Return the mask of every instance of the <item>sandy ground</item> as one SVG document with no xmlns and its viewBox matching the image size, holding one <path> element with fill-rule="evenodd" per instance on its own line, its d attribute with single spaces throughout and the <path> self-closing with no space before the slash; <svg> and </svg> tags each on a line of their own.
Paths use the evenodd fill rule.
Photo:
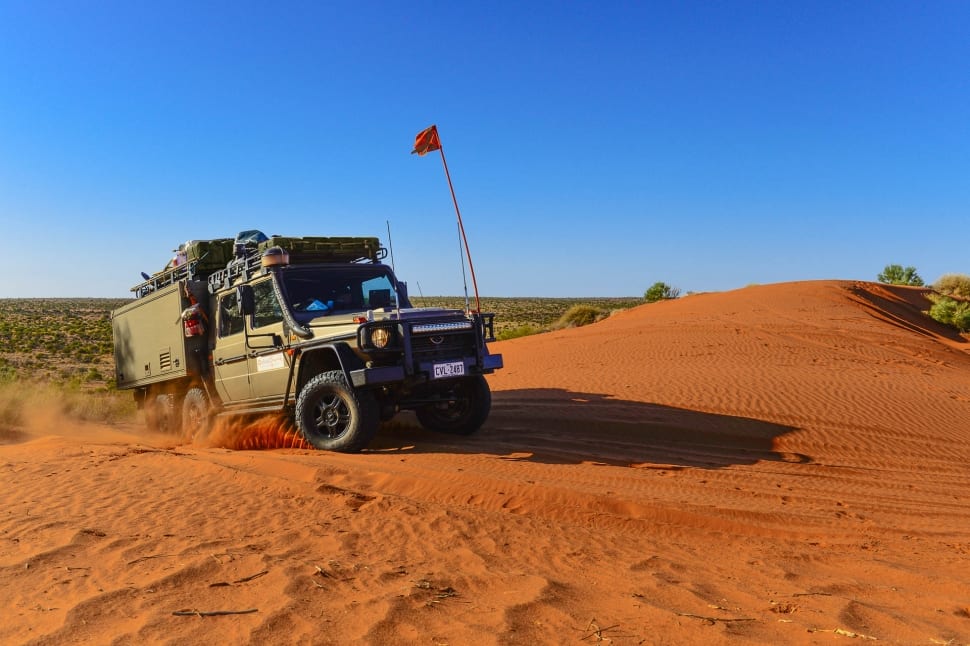
<svg viewBox="0 0 970 646">
<path fill-rule="evenodd" d="M 592 326 L 494 344 L 508 368 L 489 378 L 494 392 L 493 416 L 474 438 L 447 438 L 417 430 L 408 419 L 383 430 L 370 450 L 354 456 L 289 448 L 245 450 L 290 441 L 265 425 L 240 434 L 217 433 L 219 446 L 180 445 L 174 438 L 148 435 L 139 427 L 91 427 L 40 417 L 26 429 L 0 429 L 0 643 L 586 644 L 848 644 L 875 640 L 896 644 L 967 644 L 970 633 L 970 343 L 918 313 L 927 307 L 922 290 L 849 282 L 821 281 L 753 287 L 642 306 Z"/>
</svg>

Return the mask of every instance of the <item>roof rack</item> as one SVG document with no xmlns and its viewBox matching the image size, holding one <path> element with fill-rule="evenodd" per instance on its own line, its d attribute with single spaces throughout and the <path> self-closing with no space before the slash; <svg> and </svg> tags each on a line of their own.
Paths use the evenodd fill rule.
<svg viewBox="0 0 970 646">
<path fill-rule="evenodd" d="M 281 247 L 287 251 L 290 264 L 329 263 L 377 263 L 388 255 L 376 237 L 288 237 L 274 236 L 257 241 L 251 238 L 242 242 L 237 238 L 234 245 L 234 256 L 223 266 L 214 267 L 207 257 L 212 249 L 204 240 L 198 247 L 207 249 L 196 258 L 157 273 L 130 289 L 139 298 L 183 279 L 207 281 L 209 292 L 213 293 L 231 285 L 241 277 L 245 279 L 262 272 L 261 258 L 264 252 L 273 247 Z"/>
<path fill-rule="evenodd" d="M 135 298 L 140 298 L 145 296 L 150 293 L 172 284 L 184 278 L 192 278 L 194 273 L 194 267 L 198 262 L 193 262 L 166 269 L 153 275 L 142 282 L 132 287 L 130 291 L 134 293 Z M 144 278 L 147 274 L 142 274 Z"/>
</svg>

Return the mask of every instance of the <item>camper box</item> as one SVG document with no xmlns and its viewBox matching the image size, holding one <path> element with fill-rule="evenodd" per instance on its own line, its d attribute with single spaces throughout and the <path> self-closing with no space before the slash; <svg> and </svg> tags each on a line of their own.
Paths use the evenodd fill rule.
<svg viewBox="0 0 970 646">
<path fill-rule="evenodd" d="M 114 348 L 117 388 L 133 388 L 194 374 L 200 374 L 206 358 L 206 337 L 204 330 L 207 317 L 198 310 L 204 307 L 208 297 L 205 282 L 182 279 L 150 293 L 114 311 L 111 318 L 113 335 L 115 340 Z M 193 310 L 194 301 L 200 306 Z"/>
</svg>

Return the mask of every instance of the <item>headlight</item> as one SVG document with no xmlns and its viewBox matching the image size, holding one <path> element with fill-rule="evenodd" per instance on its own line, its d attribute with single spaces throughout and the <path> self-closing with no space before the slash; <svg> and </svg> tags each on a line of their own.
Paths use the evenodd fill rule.
<svg viewBox="0 0 970 646">
<path fill-rule="evenodd" d="M 392 338 L 392 334 L 390 329 L 386 327 L 378 327 L 371 330 L 370 339 L 373 346 L 379 349 L 385 349 L 390 343 Z"/>
</svg>

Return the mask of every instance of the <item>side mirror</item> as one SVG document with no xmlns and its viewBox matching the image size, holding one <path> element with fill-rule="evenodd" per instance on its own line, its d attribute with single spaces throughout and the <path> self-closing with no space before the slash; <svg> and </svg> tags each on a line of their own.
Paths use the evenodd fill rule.
<svg viewBox="0 0 970 646">
<path fill-rule="evenodd" d="M 237 286 L 236 290 L 240 313 L 243 316 L 248 316 L 253 314 L 255 310 L 255 302 L 254 293 L 251 285 L 246 284 Z"/>
</svg>

